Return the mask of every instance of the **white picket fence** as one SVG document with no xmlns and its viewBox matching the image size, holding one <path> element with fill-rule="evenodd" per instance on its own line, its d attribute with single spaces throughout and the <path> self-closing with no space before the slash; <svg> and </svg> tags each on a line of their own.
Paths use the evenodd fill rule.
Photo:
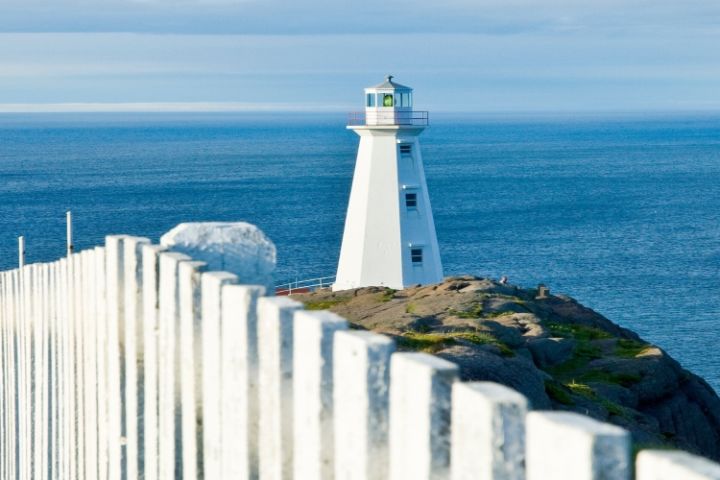
<svg viewBox="0 0 720 480">
<path fill-rule="evenodd" d="M 272 479 L 526 479 L 535 480 L 630 479 L 636 470 L 636 479 L 720 479 L 720 465 L 682 452 L 643 451 L 633 466 L 628 432 L 573 413 L 528 411 L 524 396 L 494 383 L 459 383 L 457 366 L 432 355 L 394 352 L 393 340 L 371 332 L 349 330 L 346 320 L 329 312 L 311 312 L 286 297 L 265 297 L 263 287 L 242 284 L 233 273 L 206 271 L 203 263 L 132 236 L 108 236 L 105 246 L 72 254 L 69 258 L 0 273 L 0 478 L 5 479 Z"/>
</svg>

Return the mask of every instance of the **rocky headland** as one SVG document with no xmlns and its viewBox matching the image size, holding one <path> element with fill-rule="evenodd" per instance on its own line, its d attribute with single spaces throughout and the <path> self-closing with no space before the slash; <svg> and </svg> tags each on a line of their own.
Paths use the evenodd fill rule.
<svg viewBox="0 0 720 480">
<path fill-rule="evenodd" d="M 643 340 L 635 333 L 619 326 L 594 311 L 563 295 L 546 295 L 536 289 L 527 289 L 470 276 L 448 278 L 442 284 L 398 290 L 372 287 L 333 293 L 325 290 L 292 296 L 311 309 L 329 309 L 348 319 L 353 328 L 371 330 L 396 337 L 399 350 L 428 352 L 458 363 L 463 379 L 493 381 L 512 387 L 527 396 L 534 409 L 571 410 L 622 426 L 632 432 L 636 448 L 657 447 L 677 447 L 720 461 L 720 398 L 703 379 L 684 369 L 662 349 Z"/>
</svg>

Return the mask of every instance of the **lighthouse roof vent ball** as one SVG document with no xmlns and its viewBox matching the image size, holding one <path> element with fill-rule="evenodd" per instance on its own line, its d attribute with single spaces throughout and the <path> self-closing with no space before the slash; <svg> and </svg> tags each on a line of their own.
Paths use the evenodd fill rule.
<svg viewBox="0 0 720 480">
<path fill-rule="evenodd" d="M 412 89 L 394 82 L 391 75 L 384 82 L 374 87 L 365 88 L 366 104 L 364 115 L 356 122 L 347 126 L 361 137 L 347 212 L 336 281 L 332 288 L 336 291 L 371 286 L 382 286 L 398 289 L 413 285 L 438 283 L 443 280 L 443 272 L 418 137 L 428 125 L 428 112 L 413 111 Z"/>
</svg>

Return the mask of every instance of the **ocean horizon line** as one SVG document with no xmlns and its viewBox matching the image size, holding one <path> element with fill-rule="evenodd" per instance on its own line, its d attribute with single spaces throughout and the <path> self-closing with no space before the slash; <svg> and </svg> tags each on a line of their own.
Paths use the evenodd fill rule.
<svg viewBox="0 0 720 480">
<path fill-rule="evenodd" d="M 0 114 L 53 113 L 254 113 L 345 113 L 359 110 L 356 106 L 283 103 L 218 102 L 50 102 L 46 103 L 0 103 Z M 480 108 L 472 110 L 468 109 L 438 109 L 428 108 L 432 113 L 444 115 L 451 114 L 471 114 L 495 116 L 512 115 L 643 115 L 686 114 L 711 115 L 720 114 L 720 108 L 657 108 L 635 109 L 558 109 L 554 110 L 536 109 L 521 109 L 484 110 Z"/>
</svg>

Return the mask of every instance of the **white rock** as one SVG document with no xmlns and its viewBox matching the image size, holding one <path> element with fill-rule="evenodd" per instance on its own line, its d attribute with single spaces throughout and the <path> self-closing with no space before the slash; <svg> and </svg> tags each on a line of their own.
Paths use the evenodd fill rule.
<svg viewBox="0 0 720 480">
<path fill-rule="evenodd" d="M 245 222 L 192 222 L 190 223 L 181 223 L 163 235 L 160 240 L 161 245 L 190 256 L 194 260 L 206 262 L 210 271 L 217 270 L 231 272 L 238 276 L 239 283 L 262 285 L 267 286 L 269 292 L 274 292 L 272 274 L 276 264 L 276 248 L 272 241 L 256 226 Z"/>
</svg>

